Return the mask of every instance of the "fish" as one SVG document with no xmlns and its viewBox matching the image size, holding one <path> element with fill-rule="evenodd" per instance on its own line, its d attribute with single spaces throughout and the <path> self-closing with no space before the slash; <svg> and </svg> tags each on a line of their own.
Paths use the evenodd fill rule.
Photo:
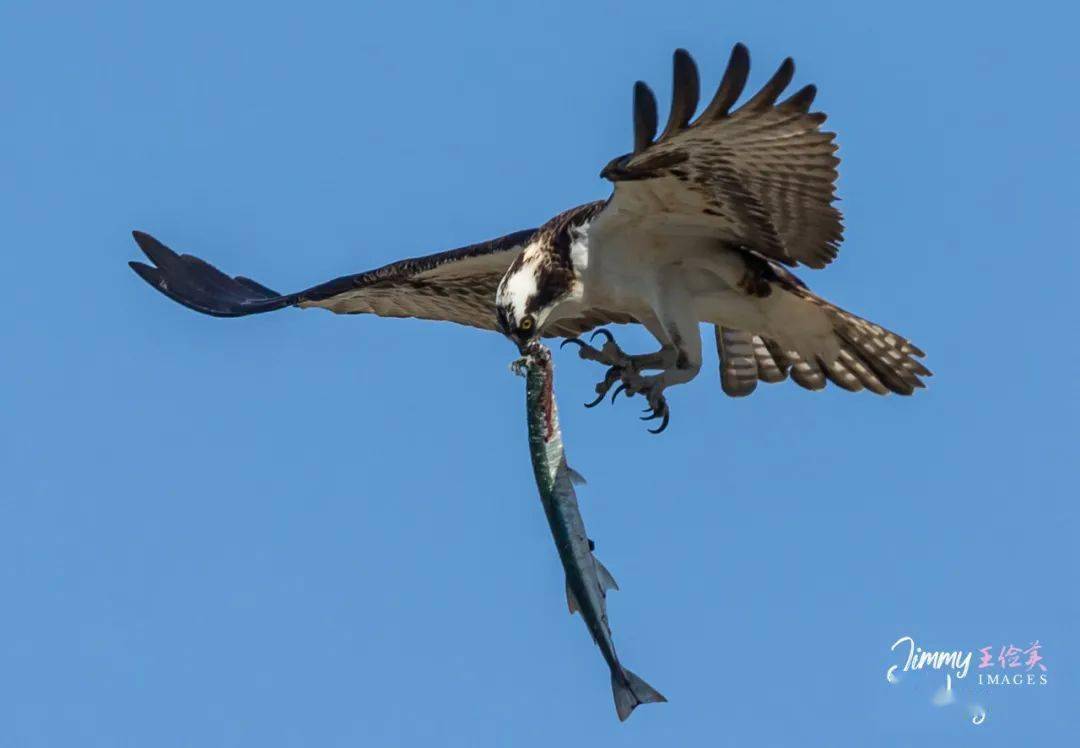
<svg viewBox="0 0 1080 748">
<path fill-rule="evenodd" d="M 619 589 L 612 575 L 594 555 L 594 543 L 588 538 L 579 507 L 574 486 L 584 482 L 567 464 L 553 388 L 554 373 L 550 350 L 538 343 L 532 343 L 512 366 L 515 372 L 525 377 L 528 435 L 531 459 L 538 490 L 566 577 L 566 596 L 570 612 L 580 614 L 610 670 L 612 692 L 619 721 L 625 721 L 639 704 L 665 702 L 666 698 L 646 682 L 620 663 L 613 642 L 606 611 L 606 592 Z"/>
</svg>

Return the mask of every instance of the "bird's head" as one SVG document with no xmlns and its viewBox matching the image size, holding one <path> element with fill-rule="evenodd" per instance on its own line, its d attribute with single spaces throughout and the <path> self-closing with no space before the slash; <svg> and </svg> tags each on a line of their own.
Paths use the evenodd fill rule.
<svg viewBox="0 0 1080 748">
<path fill-rule="evenodd" d="M 496 292 L 496 311 L 498 328 L 523 352 L 532 343 L 538 340 L 553 311 L 572 292 L 574 273 L 539 242 L 528 245 L 512 264 L 503 277 Z"/>
</svg>

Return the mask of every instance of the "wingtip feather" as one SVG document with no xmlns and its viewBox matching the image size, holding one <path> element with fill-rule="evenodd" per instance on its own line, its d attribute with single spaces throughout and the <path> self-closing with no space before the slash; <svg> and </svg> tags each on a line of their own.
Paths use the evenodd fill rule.
<svg viewBox="0 0 1080 748">
<path fill-rule="evenodd" d="M 152 284 L 156 284 L 158 275 L 158 270 L 154 267 L 138 261 L 129 261 L 127 264 L 132 270 L 144 280 Z"/>
<path fill-rule="evenodd" d="M 790 97 L 780 104 L 780 108 L 791 111 L 797 111 L 807 113 L 815 98 L 817 93 L 817 87 L 813 84 L 809 84 L 800 89 Z"/>
<path fill-rule="evenodd" d="M 663 132 L 659 137 L 661 141 L 687 127 L 697 108 L 700 92 L 700 82 L 697 66 L 689 52 L 681 48 L 676 50 L 673 56 L 673 78 L 671 106 L 668 120 Z"/>
<path fill-rule="evenodd" d="M 746 110 L 762 109 L 774 105 L 779 96 L 790 83 L 794 76 L 795 68 L 793 57 L 786 57 L 779 67 L 758 93 L 753 96 L 742 108 Z"/>
<path fill-rule="evenodd" d="M 642 81 L 637 81 L 634 86 L 634 154 L 640 153 L 652 143 L 657 131 L 658 123 L 658 115 L 656 98 L 649 86 Z"/>
<path fill-rule="evenodd" d="M 176 260 L 179 256 L 165 245 L 149 234 L 137 230 L 133 230 L 132 235 L 138 246 L 149 259 L 158 267 L 163 267 Z"/>
<path fill-rule="evenodd" d="M 737 43 L 733 48 L 726 68 L 719 86 L 712 100 L 700 117 L 698 121 L 710 121 L 727 116 L 731 107 L 737 100 L 743 91 L 749 75 L 750 63 L 749 51 L 743 43 Z"/>
</svg>

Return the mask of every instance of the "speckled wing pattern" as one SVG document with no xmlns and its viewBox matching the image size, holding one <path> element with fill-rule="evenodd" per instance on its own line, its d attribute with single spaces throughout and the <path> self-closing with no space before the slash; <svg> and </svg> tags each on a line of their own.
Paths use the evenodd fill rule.
<svg viewBox="0 0 1080 748">
<path fill-rule="evenodd" d="M 245 316 L 290 306 L 324 308 L 337 313 L 354 314 L 369 313 L 386 317 L 408 317 L 448 321 L 489 330 L 495 330 L 494 298 L 497 286 L 506 270 L 536 231 L 525 230 L 485 242 L 431 255 L 399 261 L 374 270 L 341 277 L 297 293 L 281 294 L 243 276 L 230 277 L 205 261 L 187 254 L 178 254 L 148 234 L 134 231 L 135 240 L 154 265 L 130 262 L 134 271 L 161 293 L 198 312 L 221 317 Z"/>
<path fill-rule="evenodd" d="M 834 206 L 837 159 L 833 133 L 820 131 L 826 115 L 809 111 L 817 90 L 809 84 L 779 104 L 775 103 L 794 76 L 794 64 L 789 57 L 756 95 L 736 110 L 730 111 L 744 89 L 749 73 L 749 54 L 742 44 L 736 45 L 717 93 L 698 118 L 692 122 L 699 100 L 699 78 L 696 64 L 684 49 L 675 52 L 672 104 L 668 122 L 658 138 L 657 101 L 647 85 L 639 81 L 634 88 L 634 151 L 610 162 L 601 174 L 616 185 L 610 208 L 633 216 L 637 225 L 652 226 L 653 230 L 713 236 L 790 266 L 824 267 L 836 257 L 843 230 L 840 213 Z"/>
</svg>

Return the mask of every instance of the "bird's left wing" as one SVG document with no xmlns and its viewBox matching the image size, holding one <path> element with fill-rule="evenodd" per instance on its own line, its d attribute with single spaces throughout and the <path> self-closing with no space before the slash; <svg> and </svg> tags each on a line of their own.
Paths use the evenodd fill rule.
<svg viewBox="0 0 1080 748">
<path fill-rule="evenodd" d="M 231 277 L 198 257 L 176 253 L 150 235 L 137 231 L 133 233 L 135 240 L 154 265 L 131 261 L 132 269 L 158 291 L 181 304 L 201 313 L 222 317 L 244 316 L 287 307 L 319 307 L 346 314 L 370 313 L 386 317 L 408 317 L 448 321 L 489 330 L 496 329 L 494 299 L 497 286 L 506 270 L 535 232 L 531 229 L 450 251 L 399 261 L 371 271 L 341 277 L 293 294 L 280 294 L 244 276 Z"/>
</svg>

